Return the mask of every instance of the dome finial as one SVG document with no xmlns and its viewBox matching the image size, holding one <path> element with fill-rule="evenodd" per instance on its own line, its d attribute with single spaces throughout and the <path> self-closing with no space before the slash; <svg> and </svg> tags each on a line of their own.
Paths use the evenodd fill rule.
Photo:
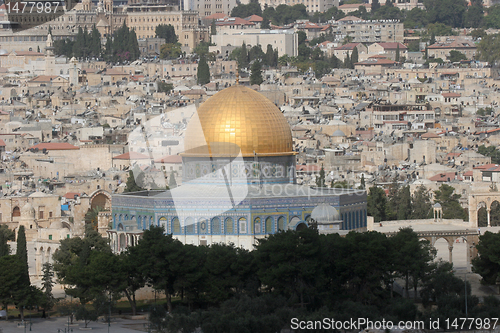
<svg viewBox="0 0 500 333">
<path fill-rule="evenodd" d="M 238 86 L 239 82 L 239 71 L 237 68 L 236 77 L 236 83 Z"/>
</svg>

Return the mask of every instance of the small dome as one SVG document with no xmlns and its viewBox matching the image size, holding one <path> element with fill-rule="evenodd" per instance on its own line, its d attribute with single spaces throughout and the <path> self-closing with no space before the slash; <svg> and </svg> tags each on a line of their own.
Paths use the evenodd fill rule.
<svg viewBox="0 0 500 333">
<path fill-rule="evenodd" d="M 9 52 L 5 49 L 0 49 L 0 55 L 8 54 Z"/>
<path fill-rule="evenodd" d="M 319 222 L 330 222 L 339 221 L 340 219 L 340 215 L 338 211 L 338 210 L 331 206 L 326 204 L 321 204 L 316 207 L 312 210 L 311 217 L 314 221 Z"/>
<path fill-rule="evenodd" d="M 334 133 L 333 131 L 332 137 L 344 137 L 346 136 L 344 132 L 341 130 L 340 129 L 336 130 Z"/>
<path fill-rule="evenodd" d="M 34 219 L 35 217 L 35 210 L 32 205 L 28 202 L 21 208 L 21 218 L 28 219 Z"/>
<path fill-rule="evenodd" d="M 65 227 L 61 221 L 55 221 L 50 224 L 49 229 L 61 229 L 65 228 Z"/>
<path fill-rule="evenodd" d="M 439 203 L 435 203 L 433 207 L 436 208 L 442 208 L 441 204 Z"/>
</svg>

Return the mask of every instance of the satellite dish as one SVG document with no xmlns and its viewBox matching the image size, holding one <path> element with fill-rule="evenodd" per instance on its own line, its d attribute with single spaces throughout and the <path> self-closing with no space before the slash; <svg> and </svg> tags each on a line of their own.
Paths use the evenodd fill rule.
<svg viewBox="0 0 500 333">
<path fill-rule="evenodd" d="M 39 152 L 39 148 L 34 148 L 34 152 L 37 153 L 35 152 Z"/>
<path fill-rule="evenodd" d="M 44 147 L 42 151 L 45 155 L 47 153 L 47 149 L 45 148 Z"/>
<path fill-rule="evenodd" d="M 35 151 L 36 150 L 32 148 L 31 147 L 30 152 L 34 153 Z"/>
</svg>

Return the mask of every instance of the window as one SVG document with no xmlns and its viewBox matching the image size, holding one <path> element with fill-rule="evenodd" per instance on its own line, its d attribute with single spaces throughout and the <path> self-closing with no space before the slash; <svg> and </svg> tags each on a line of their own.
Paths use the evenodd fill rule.
<svg viewBox="0 0 500 333">
<path fill-rule="evenodd" d="M 265 223 L 265 232 L 268 233 L 272 233 L 273 231 L 273 218 L 271 217 L 267 217 Z"/>
<path fill-rule="evenodd" d="M 246 233 L 246 219 L 244 218 L 240 218 L 239 221 L 239 233 Z"/>
<path fill-rule="evenodd" d="M 52 235 L 49 235 L 49 240 L 52 240 Z"/>
<path fill-rule="evenodd" d="M 220 220 L 219 218 L 213 218 L 211 221 L 211 234 L 220 234 L 221 229 Z"/>
<path fill-rule="evenodd" d="M 41 221 L 44 217 L 44 213 L 43 215 L 44 212 L 43 211 L 39 211 L 39 218 Z"/>
<path fill-rule="evenodd" d="M 232 218 L 227 218 L 225 221 L 225 227 L 224 225 L 225 233 L 226 234 L 232 234 L 233 232 L 233 222 Z"/>
<path fill-rule="evenodd" d="M 16 208 L 15 206 L 12 212 L 12 217 L 19 217 L 20 215 L 20 209 L 17 205 Z"/>
</svg>

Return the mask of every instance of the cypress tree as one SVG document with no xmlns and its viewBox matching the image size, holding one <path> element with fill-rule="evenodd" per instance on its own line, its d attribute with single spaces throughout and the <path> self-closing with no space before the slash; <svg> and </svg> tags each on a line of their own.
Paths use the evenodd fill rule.
<svg viewBox="0 0 500 333">
<path fill-rule="evenodd" d="M 344 67 L 347 68 L 352 68 L 351 65 L 351 63 L 349 53 L 347 53 L 347 55 L 344 61 Z"/>
<path fill-rule="evenodd" d="M 7 238 L 4 232 L 3 233 L 1 229 L 0 232 L 0 258 L 2 257 L 10 254 L 10 248 L 8 244 L 7 243 Z"/>
<path fill-rule="evenodd" d="M 21 261 L 25 269 L 23 273 L 24 284 L 25 283 L 30 284 L 29 274 L 28 267 L 28 263 L 27 248 L 26 241 L 25 228 L 24 226 L 20 226 L 18 231 L 17 244 L 17 249 L 16 254 Z"/>
<path fill-rule="evenodd" d="M 79 26 L 75 42 L 73 46 L 73 52 L 74 56 L 78 58 L 83 57 L 83 50 L 85 46 L 85 39 L 83 29 L 80 27 Z"/>
<path fill-rule="evenodd" d="M 139 58 L 140 56 L 140 51 L 137 39 L 137 36 L 134 29 L 132 29 L 129 34 L 128 39 L 128 45 L 129 45 L 128 49 L 130 53 L 131 57 L 130 60 L 133 61 Z"/>
<path fill-rule="evenodd" d="M 351 59 L 352 67 L 354 67 L 354 66 L 359 60 L 358 50 L 357 47 L 354 47 L 354 48 L 351 55 Z"/>
<path fill-rule="evenodd" d="M 399 44 L 398 42 L 397 46 L 395 58 L 395 61 L 398 62 L 400 61 L 400 49 Z"/>
<path fill-rule="evenodd" d="M 201 55 L 197 70 L 197 80 L 198 84 L 203 85 L 204 85 L 210 82 L 210 71 L 206 59 L 204 55 Z"/>
<path fill-rule="evenodd" d="M 268 43 L 265 57 L 266 61 L 266 65 L 270 67 L 273 67 L 274 65 L 274 52 L 271 44 L 269 44 Z"/>
<path fill-rule="evenodd" d="M 249 62 L 248 57 L 248 51 L 245 42 L 243 42 L 241 50 L 238 61 L 239 68 L 244 68 L 248 67 Z"/>
<path fill-rule="evenodd" d="M 212 21 L 211 28 L 211 35 L 216 35 L 217 33 L 215 19 Z"/>
<path fill-rule="evenodd" d="M 259 60 L 255 60 L 255 61 L 253 64 L 251 69 L 250 84 L 254 85 L 255 84 L 260 85 L 263 81 L 262 73 L 261 68 L 261 63 Z"/>
</svg>

